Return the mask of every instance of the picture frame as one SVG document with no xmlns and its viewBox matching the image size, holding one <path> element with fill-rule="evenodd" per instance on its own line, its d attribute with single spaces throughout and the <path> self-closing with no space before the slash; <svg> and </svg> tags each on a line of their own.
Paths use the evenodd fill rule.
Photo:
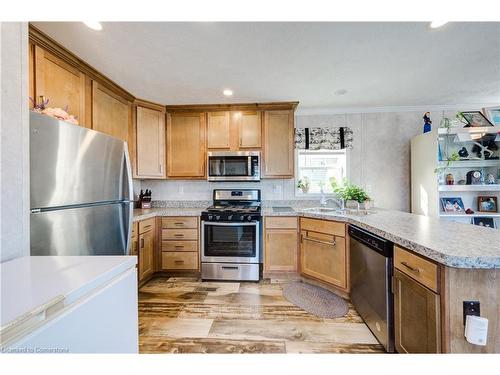
<svg viewBox="0 0 500 375">
<path fill-rule="evenodd" d="M 440 198 L 443 211 L 447 213 L 454 213 L 456 214 L 461 213 L 465 213 L 465 208 L 462 199 L 459 197 L 442 197 L 444 198 Z"/>
<path fill-rule="evenodd" d="M 472 224 L 474 225 L 492 228 L 496 228 L 495 223 L 495 221 L 493 217 L 475 217 L 473 218 L 472 219 Z"/>
<path fill-rule="evenodd" d="M 500 126 L 500 106 L 495 106 L 497 107 L 487 107 L 483 108 L 483 112 L 484 114 L 491 123 L 495 126 Z"/>
<path fill-rule="evenodd" d="M 468 111 L 464 112 L 460 112 L 467 123 L 468 124 L 463 127 L 481 127 L 494 126 L 485 116 L 481 111 Z"/>
<path fill-rule="evenodd" d="M 478 211 L 481 212 L 498 212 L 498 206 L 497 197 L 495 196 L 478 196 Z"/>
</svg>

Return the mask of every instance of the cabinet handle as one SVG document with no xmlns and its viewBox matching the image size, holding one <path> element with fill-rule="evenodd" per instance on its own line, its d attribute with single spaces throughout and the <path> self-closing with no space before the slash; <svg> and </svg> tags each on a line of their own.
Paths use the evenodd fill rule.
<svg viewBox="0 0 500 375">
<path fill-rule="evenodd" d="M 185 224 L 182 222 L 178 222 L 174 223 L 176 226 L 182 226 Z"/>
<path fill-rule="evenodd" d="M 146 225 L 146 227 L 145 225 L 143 229 L 145 230 L 151 228 L 152 225 Z"/>
<path fill-rule="evenodd" d="M 403 261 L 402 263 L 401 261 L 401 264 L 411 271 L 418 274 L 420 273 L 420 270 L 417 268 L 412 267 L 407 263 Z"/>
<path fill-rule="evenodd" d="M 182 260 L 175 260 L 174 263 L 177 264 L 182 264 L 185 262 Z"/>
<path fill-rule="evenodd" d="M 178 248 L 184 248 L 184 245 L 176 245 L 173 247 Z"/>
<path fill-rule="evenodd" d="M 141 249 L 144 248 L 144 238 L 141 238 Z"/>
<path fill-rule="evenodd" d="M 184 234 L 176 234 L 173 236 L 180 238 L 184 237 Z"/>
<path fill-rule="evenodd" d="M 336 244 L 335 240 L 332 242 L 326 241 L 315 239 L 308 237 L 304 237 L 302 236 L 303 239 L 309 241 L 323 244 L 333 246 L 337 245 Z"/>
</svg>

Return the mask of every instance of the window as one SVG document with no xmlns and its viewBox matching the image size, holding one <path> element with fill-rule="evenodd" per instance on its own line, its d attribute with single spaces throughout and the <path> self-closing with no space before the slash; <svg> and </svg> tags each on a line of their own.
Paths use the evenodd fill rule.
<svg viewBox="0 0 500 375">
<path fill-rule="evenodd" d="M 297 156 L 297 170 L 296 195 L 300 196 L 309 195 L 320 194 L 322 190 L 326 194 L 333 194 L 330 180 L 333 176 L 340 183 L 346 176 L 346 150 L 321 150 L 317 151 L 309 150 L 299 150 Z M 297 186 L 301 183 L 309 183 L 309 188 L 306 187 L 300 188 Z"/>
</svg>

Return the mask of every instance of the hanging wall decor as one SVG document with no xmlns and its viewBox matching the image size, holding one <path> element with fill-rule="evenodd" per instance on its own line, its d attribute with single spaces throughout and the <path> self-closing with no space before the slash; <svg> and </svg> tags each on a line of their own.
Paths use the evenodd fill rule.
<svg viewBox="0 0 500 375">
<path fill-rule="evenodd" d="M 347 148 L 352 148 L 352 141 L 353 133 L 351 129 L 347 127 L 316 127 L 312 128 L 297 128 L 295 132 L 295 148 L 309 150 L 339 150 Z"/>
</svg>

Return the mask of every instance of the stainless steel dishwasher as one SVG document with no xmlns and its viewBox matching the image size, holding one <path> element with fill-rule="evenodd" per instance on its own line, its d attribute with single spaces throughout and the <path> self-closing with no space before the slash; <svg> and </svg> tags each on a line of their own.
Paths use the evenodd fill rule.
<svg viewBox="0 0 500 375">
<path fill-rule="evenodd" d="M 350 267 L 351 289 L 351 300 L 354 306 L 369 328 L 383 346 L 387 352 L 394 352 L 394 330 L 393 307 L 393 296 L 391 292 L 391 285 L 393 262 L 393 243 L 360 228 L 350 225 L 348 231 L 350 238 Z"/>
</svg>

